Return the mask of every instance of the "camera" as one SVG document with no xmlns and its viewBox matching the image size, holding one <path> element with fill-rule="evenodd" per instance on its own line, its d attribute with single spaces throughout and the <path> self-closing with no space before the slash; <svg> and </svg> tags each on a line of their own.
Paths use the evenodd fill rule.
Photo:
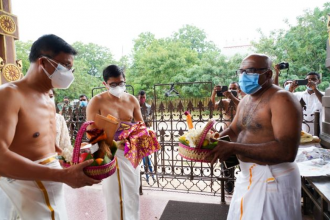
<svg viewBox="0 0 330 220">
<path fill-rule="evenodd" d="M 281 70 L 284 69 L 288 69 L 289 67 L 289 63 L 285 62 L 282 62 L 277 65 L 279 65 L 279 69 Z"/>
<path fill-rule="evenodd" d="M 296 85 L 307 85 L 308 83 L 308 79 L 305 79 L 301 80 L 296 80 Z"/>
<path fill-rule="evenodd" d="M 224 96 L 223 93 L 224 92 L 228 91 L 228 86 L 221 86 L 221 90 L 218 90 L 217 92 L 217 96 L 220 97 Z"/>
</svg>

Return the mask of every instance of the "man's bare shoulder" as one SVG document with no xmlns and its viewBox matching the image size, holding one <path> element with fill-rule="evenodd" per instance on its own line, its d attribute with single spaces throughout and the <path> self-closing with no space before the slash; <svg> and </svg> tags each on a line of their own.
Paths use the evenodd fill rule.
<svg viewBox="0 0 330 220">
<path fill-rule="evenodd" d="M 129 100 L 134 102 L 138 103 L 138 99 L 133 95 L 128 93 L 125 94 L 127 95 Z"/>
<path fill-rule="evenodd" d="M 272 96 L 270 100 L 271 103 L 269 104 L 273 104 L 272 103 L 276 105 L 282 105 L 281 107 L 285 108 L 289 106 L 299 106 L 299 103 L 294 95 L 290 92 L 285 90 L 278 87 L 274 89 Z"/>
<path fill-rule="evenodd" d="M 10 98 L 12 102 L 13 99 L 12 98 L 17 98 L 20 94 L 21 93 L 18 85 L 16 84 L 18 83 L 7 83 L 0 86 L 0 97 L 5 100 L 2 101 L 4 101 L 8 100 L 9 102 Z"/>
<path fill-rule="evenodd" d="M 22 92 L 19 87 L 16 83 L 6 83 L 8 84 L 1 85 L 0 88 L 0 105 L 2 108 L 2 112 L 3 114 L 1 116 L 7 117 L 6 114 L 13 113 L 18 113 L 20 109 L 21 105 L 21 100 L 23 99 Z"/>
<path fill-rule="evenodd" d="M 92 98 L 90 99 L 89 104 L 93 103 L 97 103 L 101 102 L 105 100 L 107 96 L 107 94 L 106 94 L 107 92 L 103 92 L 101 93 L 96 95 Z"/>
</svg>

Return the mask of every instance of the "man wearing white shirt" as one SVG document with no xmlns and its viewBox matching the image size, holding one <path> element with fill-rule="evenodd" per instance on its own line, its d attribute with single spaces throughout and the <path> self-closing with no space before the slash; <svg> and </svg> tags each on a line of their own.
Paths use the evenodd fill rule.
<svg viewBox="0 0 330 220">
<path fill-rule="evenodd" d="M 324 94 L 324 93 L 319 91 L 317 87 L 317 85 L 321 83 L 320 75 L 318 73 L 314 72 L 309 72 L 311 73 L 308 73 L 305 79 L 308 79 L 307 89 L 305 91 L 301 92 L 295 92 L 294 94 L 297 98 L 299 102 L 302 98 L 306 104 L 306 108 L 303 109 L 304 119 L 305 123 L 302 124 L 302 130 L 311 134 L 314 134 L 314 124 L 313 122 L 314 118 L 314 114 L 316 111 L 320 112 L 320 120 L 321 122 L 322 108 L 322 98 Z M 292 93 L 298 86 L 296 81 L 293 81 L 289 89 Z"/>
</svg>

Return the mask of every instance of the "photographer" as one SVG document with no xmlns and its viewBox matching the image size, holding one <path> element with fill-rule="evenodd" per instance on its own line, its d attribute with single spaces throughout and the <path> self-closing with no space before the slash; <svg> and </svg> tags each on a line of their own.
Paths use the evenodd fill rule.
<svg viewBox="0 0 330 220">
<path fill-rule="evenodd" d="M 279 86 L 279 80 L 280 70 L 287 69 L 289 68 L 289 63 L 285 62 L 281 62 L 281 63 L 275 65 L 274 68 L 275 72 L 274 83 L 272 83 L 276 85 Z"/>
<path fill-rule="evenodd" d="M 293 92 L 291 91 L 290 91 L 290 87 L 293 82 L 293 80 L 291 79 L 286 80 L 283 84 L 283 88 L 287 91 L 288 91 Z"/>
<path fill-rule="evenodd" d="M 245 93 L 242 92 L 237 82 L 231 82 L 227 91 L 223 91 L 221 90 L 224 89 L 220 86 L 215 86 L 212 92 L 211 99 L 212 104 L 213 102 L 214 108 L 215 109 L 217 109 L 220 101 L 216 102 L 215 100 L 216 94 L 217 96 L 217 91 L 222 91 L 222 92 L 223 96 L 227 98 L 228 99 L 222 99 L 224 105 L 224 109 L 228 109 L 228 108 L 230 101 L 234 101 L 232 102 L 237 106 L 242 98 L 244 97 Z"/>
<path fill-rule="evenodd" d="M 226 122 L 226 127 L 225 125 L 224 129 L 228 127 L 235 116 L 236 112 L 236 109 L 240 101 L 244 96 L 245 94 L 240 88 L 239 84 L 236 82 L 230 82 L 229 86 L 227 91 L 224 91 L 223 86 L 215 86 L 212 92 L 211 99 L 212 102 L 215 110 L 218 109 L 218 108 L 220 101 L 222 101 L 223 105 L 223 109 L 225 109 L 225 114 L 223 114 L 223 119 L 228 122 Z M 232 194 L 234 189 L 234 181 L 230 180 L 226 180 L 228 181 L 225 181 L 225 191 L 230 194 Z M 224 174 L 226 177 L 233 178 L 234 176 L 234 169 L 228 169 L 230 170 L 225 170 Z M 216 93 L 221 91 L 222 92 L 223 100 L 221 97 L 221 100 L 217 102 L 215 102 L 215 96 L 218 94 Z M 235 105 L 235 109 L 234 109 L 231 114 L 230 110 L 229 105 L 232 100 Z"/>
<path fill-rule="evenodd" d="M 322 113 L 322 98 L 324 94 L 324 93 L 319 91 L 317 87 L 321 82 L 320 76 L 318 73 L 314 72 L 309 72 L 306 77 L 305 80 L 294 80 L 291 84 L 289 90 L 290 92 L 294 92 L 297 87 L 300 86 L 305 86 L 307 87 L 305 91 L 301 92 L 295 92 L 294 94 L 297 98 L 299 102 L 302 98 L 305 103 L 306 103 L 306 107 L 303 111 L 305 121 L 313 121 L 314 119 L 314 112 L 319 111 L 321 115 Z M 308 125 L 304 124 L 303 122 L 302 129 L 302 130 L 309 133 L 314 134 L 314 128 L 313 123 L 307 123 Z M 321 116 L 320 119 L 322 118 Z"/>
</svg>

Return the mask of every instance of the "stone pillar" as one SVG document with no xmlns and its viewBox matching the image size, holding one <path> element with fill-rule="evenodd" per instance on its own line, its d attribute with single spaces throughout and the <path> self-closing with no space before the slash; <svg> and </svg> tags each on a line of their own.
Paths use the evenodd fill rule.
<svg viewBox="0 0 330 220">
<path fill-rule="evenodd" d="M 323 110 L 322 127 L 322 131 L 320 135 L 321 141 L 322 146 L 330 149 L 330 87 L 326 89 L 325 94 L 322 99 Z M 326 43 L 327 47 L 327 55 L 325 64 L 328 69 L 330 70 L 330 22 L 330 14 L 328 14 L 328 20 L 327 25 L 329 36 L 329 37 Z"/>
<path fill-rule="evenodd" d="M 21 73 L 22 67 L 22 62 L 16 60 L 16 56 L 14 40 L 18 40 L 19 35 L 18 30 L 17 17 L 11 13 L 11 0 L 0 0 L 0 69 L 1 73 L 0 78 L 0 84 L 3 84 L 9 82 L 18 80 L 22 78 L 23 74 Z"/>
</svg>

